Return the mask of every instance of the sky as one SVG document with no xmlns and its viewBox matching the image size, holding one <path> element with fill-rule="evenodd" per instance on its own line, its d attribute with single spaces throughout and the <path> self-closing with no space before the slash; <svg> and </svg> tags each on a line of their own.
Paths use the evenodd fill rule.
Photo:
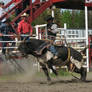
<svg viewBox="0 0 92 92">
<path fill-rule="evenodd" d="M 0 0 L 0 1 L 4 1 L 6 3 L 12 0 Z"/>
<path fill-rule="evenodd" d="M 0 0 L 0 1 L 4 1 L 6 3 L 12 0 Z M 31 1 L 34 2 L 34 0 Z"/>
</svg>

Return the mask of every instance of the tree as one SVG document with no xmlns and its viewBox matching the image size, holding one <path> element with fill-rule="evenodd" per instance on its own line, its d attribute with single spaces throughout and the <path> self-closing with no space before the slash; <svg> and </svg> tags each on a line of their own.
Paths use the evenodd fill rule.
<svg viewBox="0 0 92 92">
<path fill-rule="evenodd" d="M 50 9 L 46 9 L 41 15 L 36 18 L 38 19 L 34 19 L 36 20 L 32 22 L 33 27 L 35 25 L 45 24 L 46 22 L 46 17 L 51 14 L 51 13 Z"/>
<path fill-rule="evenodd" d="M 78 11 L 80 10 L 75 10 L 69 11 L 71 10 L 66 10 L 62 12 L 62 18 L 61 16 L 62 24 L 67 23 L 67 28 L 84 28 L 85 26 L 85 18 L 84 11 L 82 10 Z"/>
<path fill-rule="evenodd" d="M 63 27 L 64 23 L 67 23 L 67 28 L 69 28 L 73 25 L 71 24 L 72 22 L 72 16 L 70 11 L 68 10 L 66 10 L 62 12 L 61 21 Z"/>
</svg>

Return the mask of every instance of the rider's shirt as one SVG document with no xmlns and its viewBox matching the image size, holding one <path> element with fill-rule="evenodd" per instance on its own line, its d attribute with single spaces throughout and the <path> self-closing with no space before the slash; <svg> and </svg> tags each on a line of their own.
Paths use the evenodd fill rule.
<svg viewBox="0 0 92 92">
<path fill-rule="evenodd" d="M 48 23 L 47 26 L 48 31 L 48 35 L 52 36 L 56 36 L 56 33 L 59 32 L 57 24 L 53 23 Z"/>
</svg>

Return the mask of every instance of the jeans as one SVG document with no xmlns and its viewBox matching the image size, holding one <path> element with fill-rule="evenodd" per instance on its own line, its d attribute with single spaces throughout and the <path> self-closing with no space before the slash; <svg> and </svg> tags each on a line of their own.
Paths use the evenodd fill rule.
<svg viewBox="0 0 92 92">
<path fill-rule="evenodd" d="M 56 50 L 55 46 L 51 45 L 49 48 L 50 51 L 55 55 L 57 55 L 58 54 Z"/>
</svg>

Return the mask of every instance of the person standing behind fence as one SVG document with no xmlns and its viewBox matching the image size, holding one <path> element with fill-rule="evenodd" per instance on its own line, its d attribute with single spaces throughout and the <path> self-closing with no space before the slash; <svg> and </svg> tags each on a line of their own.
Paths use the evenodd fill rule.
<svg viewBox="0 0 92 92">
<path fill-rule="evenodd" d="M 19 36 L 22 35 L 30 35 L 31 37 L 32 33 L 32 29 L 31 25 L 28 21 L 28 16 L 30 16 L 26 13 L 25 12 L 22 16 L 21 14 L 21 20 L 18 24 L 18 32 Z M 27 36 L 21 36 L 21 40 L 25 40 L 23 39 L 29 40 L 29 36 L 25 37 Z"/>
<path fill-rule="evenodd" d="M 12 39 L 8 36 L 3 36 L 5 35 L 9 35 L 9 33 L 14 33 L 15 35 L 15 31 L 12 27 L 10 23 L 10 19 L 6 19 L 0 26 L 0 41 L 10 41 Z M 6 48 L 4 47 L 7 47 L 7 43 L 9 42 L 2 42 L 2 53 L 5 54 L 6 54 Z"/>
<path fill-rule="evenodd" d="M 0 1 L 0 18 L 6 13 L 3 7 L 4 7 L 4 2 L 2 1 Z M 6 18 L 5 18 L 1 20 L 0 19 L 0 24 L 6 20 Z"/>
</svg>

